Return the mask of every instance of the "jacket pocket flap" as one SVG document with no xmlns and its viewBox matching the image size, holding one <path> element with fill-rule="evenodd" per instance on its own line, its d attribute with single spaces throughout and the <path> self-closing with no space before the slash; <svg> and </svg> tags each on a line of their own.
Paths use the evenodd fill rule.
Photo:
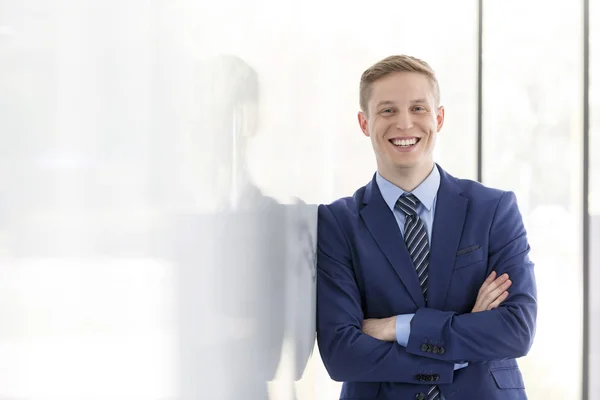
<svg viewBox="0 0 600 400">
<path fill-rule="evenodd" d="M 490 372 L 494 379 L 497 385 L 501 389 L 525 389 L 524 384 L 520 370 L 516 367 L 510 367 L 508 368 L 504 368 L 490 369 Z"/>
<path fill-rule="evenodd" d="M 458 269 L 472 264 L 477 262 L 483 260 L 483 250 L 481 247 L 473 251 L 460 255 L 456 257 L 455 262 L 454 269 Z"/>
<path fill-rule="evenodd" d="M 476 244 L 471 246 L 458 250 L 456 254 L 457 257 L 474 251 L 480 248 L 481 246 L 478 244 Z"/>
</svg>

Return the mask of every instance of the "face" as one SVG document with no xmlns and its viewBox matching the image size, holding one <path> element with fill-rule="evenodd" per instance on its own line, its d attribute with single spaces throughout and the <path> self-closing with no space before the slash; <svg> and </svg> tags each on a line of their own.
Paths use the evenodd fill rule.
<svg viewBox="0 0 600 400">
<path fill-rule="evenodd" d="M 425 171 L 431 169 L 433 162 L 433 155 L 437 134 L 443 125 L 444 117 L 444 108 L 437 106 L 432 84 L 427 76 L 419 73 L 411 72 L 397 72 L 389 75 L 374 82 L 371 87 L 371 96 L 368 102 L 368 109 L 366 113 L 361 111 L 358 116 L 360 126 L 364 134 L 371 139 L 377 161 L 378 171 L 383 175 L 392 176 L 396 173 L 405 173 Z"/>
</svg>

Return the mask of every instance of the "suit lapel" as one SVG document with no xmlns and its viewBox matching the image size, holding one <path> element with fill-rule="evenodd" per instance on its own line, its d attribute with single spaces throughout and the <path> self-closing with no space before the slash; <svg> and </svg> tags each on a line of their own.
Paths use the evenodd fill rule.
<svg viewBox="0 0 600 400">
<path fill-rule="evenodd" d="M 464 226 L 468 203 L 468 199 L 460 195 L 460 189 L 453 178 L 440 168 L 440 187 L 438 191 L 433 225 L 428 284 L 428 306 L 442 310 L 444 306 L 452 275 L 454 262 Z"/>
<path fill-rule="evenodd" d="M 418 307 L 425 307 L 424 298 L 414 268 L 394 215 L 385 202 L 374 179 L 366 186 L 364 201 L 366 204 L 360 212 L 361 216 L 369 231 L 405 286 L 408 292 Z"/>
</svg>

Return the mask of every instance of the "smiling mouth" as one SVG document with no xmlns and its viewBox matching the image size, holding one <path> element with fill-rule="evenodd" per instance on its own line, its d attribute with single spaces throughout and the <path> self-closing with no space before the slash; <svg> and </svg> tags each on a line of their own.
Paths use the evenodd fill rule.
<svg viewBox="0 0 600 400">
<path fill-rule="evenodd" d="M 417 144 L 421 139 L 419 138 L 402 139 L 396 138 L 398 139 L 391 139 L 389 140 L 394 146 L 402 148 L 409 148 Z"/>
</svg>

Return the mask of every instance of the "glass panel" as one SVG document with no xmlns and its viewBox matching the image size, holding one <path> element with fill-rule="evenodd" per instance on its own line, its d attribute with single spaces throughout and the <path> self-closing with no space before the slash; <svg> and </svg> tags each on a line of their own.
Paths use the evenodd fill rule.
<svg viewBox="0 0 600 400">
<path fill-rule="evenodd" d="M 186 10 L 190 22 L 180 29 L 191 53 L 198 52 L 198 42 L 202 43 L 202 55 L 229 53 L 242 57 L 257 71 L 261 87 L 260 129 L 251 141 L 248 156 L 249 171 L 263 191 L 279 199 L 296 196 L 308 203 L 324 203 L 350 194 L 370 180 L 376 169 L 370 142 L 360 131 L 357 121 L 359 80 L 363 71 L 378 60 L 391 54 L 406 53 L 423 58 L 433 66 L 440 81 L 442 102 L 446 108 L 446 121 L 438 146 L 437 161 L 451 173 L 459 177 L 476 178 L 477 68 L 477 1 L 449 2 L 440 0 L 423 2 L 391 1 L 378 2 L 376 6 L 335 6 L 327 2 L 312 0 L 295 7 L 283 7 L 275 11 L 269 2 L 241 1 L 212 2 L 206 6 L 206 14 Z M 341 384 L 331 381 L 319 359 L 317 348 L 301 380 L 295 384 L 298 398 L 330 400 L 338 397 Z M 277 399 L 290 399 L 288 382 L 293 378 L 290 354 L 284 351 L 276 379 L 270 383 L 271 394 Z"/>
<path fill-rule="evenodd" d="M 165 398 L 174 395 L 174 356 L 172 314 L 171 268 L 156 256 L 150 242 L 157 214 L 149 194 L 149 168 L 150 86 L 154 54 L 152 10 L 138 2 L 48 1 L 30 0 L 22 2 L 0 1 L 0 209 L 0 318 L 6 328 L 0 329 L 0 398 L 62 399 L 89 398 Z"/>
<path fill-rule="evenodd" d="M 530 399 L 580 399 L 582 314 L 581 200 L 582 182 L 581 160 L 582 126 L 582 44 L 581 27 L 582 15 L 580 2 L 565 1 L 547 2 L 540 0 L 526 2 L 510 1 L 484 1 L 483 139 L 484 143 L 484 184 L 516 192 L 532 248 L 531 257 L 536 265 L 539 307 L 536 340 L 528 356 L 519 361 Z M 558 362 L 554 350 L 557 346 L 565 348 Z"/>
<path fill-rule="evenodd" d="M 476 178 L 477 1 L 385 1 L 369 6 L 313 0 L 281 4 L 260 0 L 196 1 L 128 0 L 0 1 L 0 240 L 0 398 L 63 399 L 264 398 L 268 391 L 273 399 L 333 399 L 339 395 L 340 384 L 330 380 L 315 351 L 307 364 L 314 342 L 314 205 L 350 194 L 369 180 L 376 169 L 370 142 L 361 133 L 356 120 L 360 74 L 371 64 L 392 53 L 407 53 L 426 59 L 438 72 L 446 118 L 436 160 L 457 177 Z"/>
</svg>

